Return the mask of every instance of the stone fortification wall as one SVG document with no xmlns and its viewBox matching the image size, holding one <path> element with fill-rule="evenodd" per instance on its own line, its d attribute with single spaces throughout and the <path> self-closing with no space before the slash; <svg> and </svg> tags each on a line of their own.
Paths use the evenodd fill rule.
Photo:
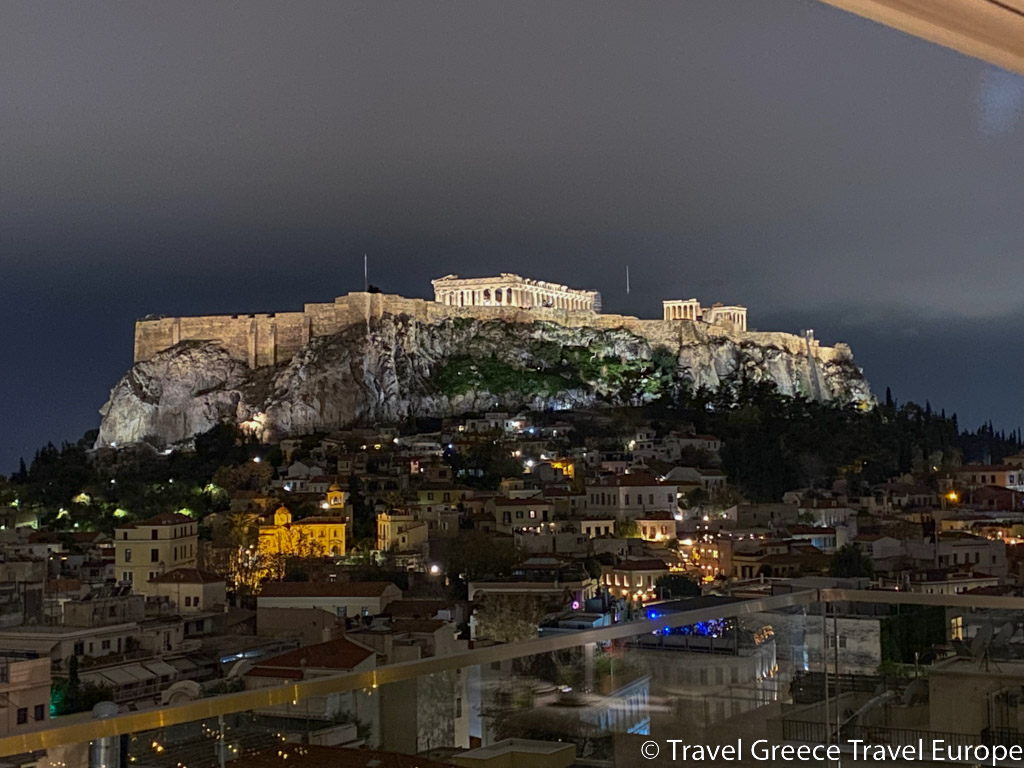
<svg viewBox="0 0 1024 768">
<path fill-rule="evenodd" d="M 234 358 L 254 368 L 287 362 L 313 338 L 334 334 L 349 326 L 387 315 L 404 315 L 424 323 L 434 323 L 456 317 L 523 323 L 546 321 L 570 327 L 591 327 L 608 330 L 622 328 L 647 339 L 653 346 L 662 345 L 677 352 L 683 346 L 708 343 L 718 339 L 777 347 L 796 355 L 810 354 L 823 362 L 853 359 L 848 346 L 821 347 L 818 341 L 787 333 L 738 331 L 728 327 L 684 320 L 641 319 L 636 317 L 554 308 L 519 308 L 503 306 L 453 306 L 427 300 L 391 295 L 359 292 L 336 298 L 334 302 L 306 304 L 303 311 L 259 314 L 144 318 L 136 322 L 134 356 L 135 363 L 150 359 L 158 353 L 184 341 L 217 341 Z"/>
</svg>

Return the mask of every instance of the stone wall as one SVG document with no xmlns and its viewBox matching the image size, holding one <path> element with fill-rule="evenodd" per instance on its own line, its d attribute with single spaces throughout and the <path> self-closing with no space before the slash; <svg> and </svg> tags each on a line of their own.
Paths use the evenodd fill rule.
<svg viewBox="0 0 1024 768">
<path fill-rule="evenodd" d="M 347 327 L 387 315 L 405 315 L 421 322 L 434 323 L 457 317 L 523 323 L 546 321 L 569 327 L 590 327 L 608 330 L 623 328 L 647 339 L 652 346 L 662 345 L 674 351 L 689 345 L 706 344 L 717 339 L 779 348 L 796 355 L 810 355 L 824 363 L 853 360 L 848 346 L 821 347 L 817 340 L 780 332 L 752 332 L 687 320 L 642 319 L 631 316 L 552 308 L 520 308 L 504 306 L 453 306 L 427 300 L 393 295 L 358 292 L 339 297 L 332 303 L 306 304 L 302 312 L 267 313 L 263 314 L 144 318 L 136 322 L 134 356 L 135 363 L 150 359 L 158 353 L 184 341 L 215 341 L 224 347 L 232 357 L 254 368 L 287 362 L 313 338 L 335 334 Z"/>
</svg>

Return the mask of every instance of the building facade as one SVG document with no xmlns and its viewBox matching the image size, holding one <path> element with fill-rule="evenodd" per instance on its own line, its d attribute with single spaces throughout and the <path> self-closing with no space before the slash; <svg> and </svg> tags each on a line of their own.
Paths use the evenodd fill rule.
<svg viewBox="0 0 1024 768">
<path fill-rule="evenodd" d="M 281 506 L 275 512 L 271 522 L 259 526 L 259 549 L 265 556 L 288 555 L 307 557 L 342 556 L 346 553 L 346 517 L 341 514 L 330 514 L 313 516 L 294 521 L 288 507 Z M 328 512 L 334 512 L 338 508 L 330 508 Z"/>
<path fill-rule="evenodd" d="M 6 653 L 0 655 L 0 738 L 12 736 L 45 727 L 49 719 L 51 687 L 51 663 L 48 657 L 30 658 L 26 655 Z"/>
<path fill-rule="evenodd" d="M 227 603 L 226 596 L 226 584 L 224 578 L 212 573 L 194 568 L 179 568 L 150 580 L 149 589 L 150 596 L 161 597 L 171 601 L 180 613 L 196 613 L 205 611 L 222 610 Z"/>
<path fill-rule="evenodd" d="M 198 542 L 197 525 L 193 519 L 182 514 L 170 513 L 156 516 L 135 524 L 115 529 L 115 574 L 122 583 L 131 585 L 135 593 L 148 594 L 150 580 L 176 568 L 194 567 L 196 563 L 196 550 Z"/>
<path fill-rule="evenodd" d="M 611 476 L 587 482 L 585 487 L 588 514 L 612 517 L 618 520 L 637 519 L 654 512 L 664 512 L 674 515 L 678 510 L 678 485 L 663 483 L 653 476 L 638 474 L 624 474 Z"/>
</svg>

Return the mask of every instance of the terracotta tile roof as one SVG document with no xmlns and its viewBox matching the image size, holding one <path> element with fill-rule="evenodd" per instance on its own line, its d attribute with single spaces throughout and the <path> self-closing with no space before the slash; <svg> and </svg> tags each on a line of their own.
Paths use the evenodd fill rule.
<svg viewBox="0 0 1024 768">
<path fill-rule="evenodd" d="M 791 525 L 786 528 L 791 535 L 835 535 L 835 529 L 828 527 L 820 527 L 805 525 Z"/>
<path fill-rule="evenodd" d="M 109 540 L 111 537 L 96 531 L 88 531 L 86 532 L 74 532 L 70 534 L 71 540 L 77 543 L 82 543 L 89 544 L 104 540 Z"/>
<path fill-rule="evenodd" d="M 200 584 L 224 582 L 224 578 L 213 573 L 195 568 L 177 568 L 149 580 L 149 583 L 162 584 Z"/>
<path fill-rule="evenodd" d="M 961 474 L 965 473 L 980 472 L 995 472 L 1016 471 L 1022 468 L 1018 466 L 1005 464 L 983 465 L 979 464 L 968 464 L 961 467 L 957 472 Z"/>
<path fill-rule="evenodd" d="M 28 535 L 28 543 L 60 543 L 60 539 L 56 533 L 49 531 L 34 531 Z"/>
<path fill-rule="evenodd" d="M 668 566 L 661 560 L 652 558 L 641 560 L 630 560 L 624 561 L 614 568 L 615 570 L 622 571 L 639 571 L 668 570 Z"/>
<path fill-rule="evenodd" d="M 328 642 L 297 648 L 262 661 L 245 674 L 257 677 L 275 677 L 293 680 L 302 679 L 304 670 L 313 669 L 351 670 L 375 653 L 344 638 L 339 638 Z"/>
<path fill-rule="evenodd" d="M 192 518 L 179 513 L 163 513 L 133 524 L 122 526 L 117 526 L 116 529 L 128 529 L 143 526 L 166 526 L 177 525 L 194 522 Z"/>
<path fill-rule="evenodd" d="M 377 597 L 382 595 L 389 587 L 398 588 L 390 582 L 273 582 L 265 585 L 259 597 Z"/>
<path fill-rule="evenodd" d="M 611 487 L 651 487 L 665 485 L 651 474 L 631 474 L 615 475 L 608 477 L 599 479 L 597 485 Z"/>
<path fill-rule="evenodd" d="M 47 593 L 66 592 L 75 592 L 81 590 L 82 586 L 81 580 L 76 579 L 62 578 L 48 579 L 45 585 L 45 590 Z"/>
<path fill-rule="evenodd" d="M 508 499 L 502 497 L 495 497 L 495 505 L 500 507 L 509 506 L 529 506 L 548 505 L 551 503 L 539 497 Z"/>
<path fill-rule="evenodd" d="M 344 516 L 339 514 L 334 516 L 326 515 L 318 515 L 299 519 L 292 522 L 292 526 L 297 526 L 319 524 L 343 524 L 347 521 Z"/>
<path fill-rule="evenodd" d="M 666 510 L 662 510 L 658 511 L 645 512 L 641 517 L 637 518 L 638 521 L 669 521 L 675 519 L 673 514 Z"/>
<path fill-rule="evenodd" d="M 421 633 L 432 634 L 450 623 L 443 620 L 437 619 L 403 618 L 394 618 L 387 627 L 373 627 L 351 630 L 348 634 L 357 639 L 360 634 L 367 634 L 371 635 L 381 633 L 409 633 L 416 634 Z"/>
<path fill-rule="evenodd" d="M 567 489 L 559 488 L 545 488 L 542 494 L 544 497 L 559 498 L 565 498 L 574 495 L 573 492 Z"/>
<path fill-rule="evenodd" d="M 440 611 L 449 607 L 449 602 L 444 600 L 412 599 L 404 599 L 391 602 L 388 606 L 386 612 L 394 618 L 422 618 L 431 619 Z"/>
</svg>

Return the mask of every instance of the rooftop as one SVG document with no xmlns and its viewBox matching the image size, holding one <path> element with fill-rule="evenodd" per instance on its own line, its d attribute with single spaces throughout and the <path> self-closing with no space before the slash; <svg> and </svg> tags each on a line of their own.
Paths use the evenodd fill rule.
<svg viewBox="0 0 1024 768">
<path fill-rule="evenodd" d="M 660 486 L 664 484 L 652 475 L 648 474 L 635 473 L 631 474 L 614 475 L 597 479 L 596 484 L 601 486 L 616 487 L 645 487 Z M 591 486 L 595 483 L 588 482 Z"/>
<path fill-rule="evenodd" d="M 389 588 L 399 589 L 390 582 L 274 582 L 266 584 L 259 597 L 379 597 Z"/>
<path fill-rule="evenodd" d="M 432 619 L 440 611 L 447 609 L 451 605 L 448 601 L 442 600 L 420 599 L 404 599 L 394 601 L 389 604 L 386 612 L 394 618 L 415 618 Z"/>
<path fill-rule="evenodd" d="M 133 524 L 117 526 L 117 530 L 122 530 L 140 527 L 161 526 L 169 526 L 195 522 L 192 518 L 176 512 L 174 513 L 163 513 Z"/>
<path fill-rule="evenodd" d="M 256 677 L 276 677 L 288 679 L 301 679 L 306 669 L 327 669 L 350 670 L 376 653 L 343 638 L 323 643 L 297 648 L 262 661 L 245 674 Z"/>
<path fill-rule="evenodd" d="M 654 558 L 639 560 L 627 560 L 620 563 L 615 569 L 619 571 L 645 571 L 668 570 L 668 567 L 664 561 Z"/>
</svg>

